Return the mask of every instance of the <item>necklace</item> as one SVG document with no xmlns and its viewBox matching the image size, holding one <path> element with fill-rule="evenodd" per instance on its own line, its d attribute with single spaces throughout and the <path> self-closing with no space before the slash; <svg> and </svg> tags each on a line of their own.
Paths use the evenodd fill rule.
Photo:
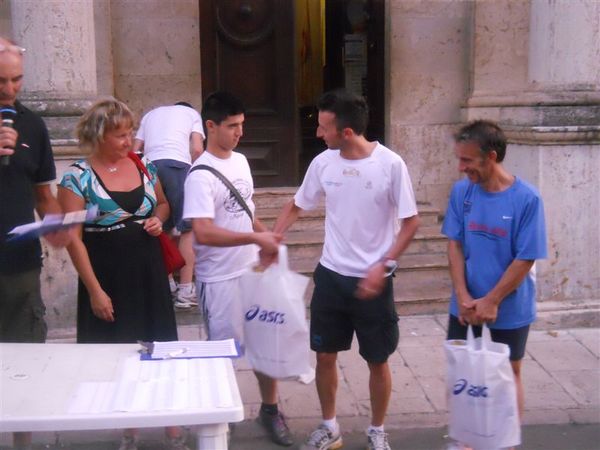
<svg viewBox="0 0 600 450">
<path fill-rule="evenodd" d="M 110 166 L 103 161 L 97 157 L 96 156 L 95 160 L 100 163 L 103 167 L 105 167 L 108 172 L 112 174 L 118 171 L 118 167 L 116 166 Z"/>
</svg>

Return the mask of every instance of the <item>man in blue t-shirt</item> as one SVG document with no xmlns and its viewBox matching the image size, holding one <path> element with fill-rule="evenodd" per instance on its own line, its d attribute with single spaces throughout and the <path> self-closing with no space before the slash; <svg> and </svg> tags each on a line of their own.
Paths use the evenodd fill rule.
<svg viewBox="0 0 600 450">
<path fill-rule="evenodd" d="M 455 152 L 459 162 L 458 169 L 468 177 L 457 182 L 452 190 L 442 231 L 449 239 L 448 254 L 453 290 L 450 305 L 448 339 L 465 339 L 468 325 L 488 324 L 494 341 L 509 344 L 510 358 L 516 382 L 519 412 L 523 413 L 524 395 L 520 371 L 530 324 L 536 319 L 534 260 L 547 257 L 543 203 L 538 191 L 531 185 L 509 173 L 502 164 L 506 151 L 506 138 L 500 127 L 493 122 L 478 120 L 464 126 L 456 136 Z M 475 335 L 481 334 L 481 328 L 476 326 Z"/>
</svg>

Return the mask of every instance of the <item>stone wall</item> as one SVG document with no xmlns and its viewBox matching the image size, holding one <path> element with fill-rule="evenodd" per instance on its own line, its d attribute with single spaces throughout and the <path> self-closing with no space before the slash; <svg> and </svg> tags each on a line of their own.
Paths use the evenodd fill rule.
<svg viewBox="0 0 600 450">
<path fill-rule="evenodd" d="M 545 200 L 549 239 L 549 259 L 539 263 L 540 300 L 600 299 L 600 227 L 595 219 L 600 215 L 600 186 L 597 175 L 600 170 L 600 4 L 593 0 L 496 0 L 492 1 L 386 0 L 386 143 L 403 156 L 410 170 L 418 199 L 444 211 L 451 185 L 459 176 L 453 152 L 452 133 L 466 120 L 483 117 L 499 121 L 509 132 L 510 140 L 506 168 L 537 186 Z M 29 95 L 33 105 L 46 114 L 46 122 L 60 132 L 55 148 L 59 178 L 70 161 L 81 156 L 66 132 L 78 113 L 99 96 L 113 95 L 129 104 L 138 116 L 156 106 L 186 100 L 199 107 L 202 99 L 201 90 L 199 12 L 197 0 L 77 0 L 0 0 L 0 31 L 24 41 L 32 54 L 46 54 L 54 41 L 38 38 L 52 28 L 53 39 L 62 36 L 63 52 L 54 59 L 40 61 L 27 73 L 44 72 L 44 76 L 28 82 L 23 94 Z M 76 275 L 65 251 L 44 248 L 46 258 L 42 284 L 51 329 L 73 327 L 75 320 Z M 77 86 L 61 74 L 73 67 L 68 59 L 80 54 L 85 66 L 75 78 Z M 41 4 L 52 4 L 61 14 L 49 14 Z M 70 15 L 69 27 L 59 28 L 64 14 Z M 36 31 L 31 24 L 51 23 Z M 56 99 L 52 86 L 65 97 Z M 51 71 L 50 65 L 61 68 L 61 72 Z M 76 41 L 67 33 L 83 36 Z"/>
<path fill-rule="evenodd" d="M 446 206 L 448 192 L 452 184 L 458 177 L 453 151 L 452 134 L 461 120 L 461 107 L 469 91 L 469 75 L 472 3 L 468 2 L 389 0 L 389 57 L 388 103 L 389 117 L 387 126 L 389 146 L 399 152 L 408 164 L 418 201 L 429 203 L 443 211 Z"/>
<path fill-rule="evenodd" d="M 112 47 L 114 68 L 114 95 L 128 104 L 136 113 L 140 114 L 160 105 L 171 104 L 181 100 L 189 102 L 199 108 L 202 100 L 200 66 L 199 17 L 198 2 L 194 0 L 150 0 L 140 1 L 114 0 L 110 2 Z"/>
<path fill-rule="evenodd" d="M 11 15 L 11 4 L 10 0 L 0 0 L 0 34 L 4 36 L 12 36 L 13 34 L 12 30 Z"/>
<path fill-rule="evenodd" d="M 508 146 L 505 166 L 513 173 L 534 183 L 539 189 L 545 204 L 545 210 L 548 238 L 548 259 L 538 262 L 538 296 L 542 301 L 585 301 L 600 298 L 600 260 L 597 255 L 600 248 L 600 195 L 600 179 L 597 175 L 600 171 L 600 145 L 534 145 L 521 144 Z"/>
</svg>

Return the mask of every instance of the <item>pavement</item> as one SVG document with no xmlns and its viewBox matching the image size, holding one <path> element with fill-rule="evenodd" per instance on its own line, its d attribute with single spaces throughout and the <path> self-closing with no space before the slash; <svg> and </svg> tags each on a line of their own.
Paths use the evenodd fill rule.
<svg viewBox="0 0 600 450">
<path fill-rule="evenodd" d="M 523 363 L 523 374 L 526 404 L 523 425 L 524 444 L 519 448 L 527 450 L 600 450 L 600 328 L 573 328 L 557 329 L 544 327 L 531 330 Z M 447 422 L 445 383 L 446 364 L 442 345 L 446 331 L 446 315 L 400 317 L 400 342 L 396 351 L 389 359 L 393 380 L 392 396 L 385 425 L 393 449 L 420 450 L 441 450 L 447 441 L 444 427 Z M 345 449 L 364 448 L 364 430 L 369 424 L 370 412 L 367 367 L 353 344 L 352 350 L 338 354 L 339 382 L 337 401 L 337 413 L 346 442 Z M 231 450 L 239 450 L 284 448 L 270 444 L 264 431 L 254 420 L 261 404 L 256 379 L 244 358 L 234 361 L 239 386 L 245 406 L 245 421 L 237 425 L 232 436 Z M 279 383 L 280 406 L 299 443 L 320 421 L 320 409 L 314 382 L 308 385 L 287 381 Z M 36 449 L 74 449 L 104 450 L 117 449 L 120 433 L 114 429 L 103 432 L 88 432 L 40 433 L 35 435 Z M 139 450 L 157 450 L 161 448 L 162 430 L 141 430 L 143 444 Z M 201 335 L 197 326 L 179 326 L 180 339 L 196 339 Z M 0 434 L 0 449 L 8 448 L 10 435 Z"/>
</svg>

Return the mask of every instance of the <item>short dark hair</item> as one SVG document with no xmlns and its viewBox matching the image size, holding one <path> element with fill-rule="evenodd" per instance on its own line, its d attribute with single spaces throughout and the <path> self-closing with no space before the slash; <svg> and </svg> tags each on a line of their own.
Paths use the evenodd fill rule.
<svg viewBox="0 0 600 450">
<path fill-rule="evenodd" d="M 245 113 L 245 109 L 243 103 L 236 97 L 230 93 L 225 91 L 218 91 L 209 95 L 204 102 L 201 114 L 204 121 L 210 120 L 217 124 L 219 124 L 228 117 Z"/>
<path fill-rule="evenodd" d="M 465 142 L 475 142 L 479 145 L 480 151 L 485 155 L 495 150 L 497 156 L 496 162 L 502 162 L 505 156 L 507 143 L 505 135 L 502 129 L 494 122 L 486 120 L 475 120 L 462 127 L 455 136 L 456 143 Z"/>
<path fill-rule="evenodd" d="M 192 104 L 189 103 L 184 101 L 180 101 L 176 103 L 175 102 L 175 106 L 185 106 L 191 108 L 193 108 Z"/>
<path fill-rule="evenodd" d="M 363 97 L 353 94 L 343 89 L 337 89 L 323 94 L 318 101 L 317 105 L 318 111 L 325 111 L 333 113 L 335 116 L 336 127 L 340 131 L 346 128 L 350 128 L 358 135 L 362 135 L 366 132 L 369 116 L 368 105 Z"/>
</svg>

